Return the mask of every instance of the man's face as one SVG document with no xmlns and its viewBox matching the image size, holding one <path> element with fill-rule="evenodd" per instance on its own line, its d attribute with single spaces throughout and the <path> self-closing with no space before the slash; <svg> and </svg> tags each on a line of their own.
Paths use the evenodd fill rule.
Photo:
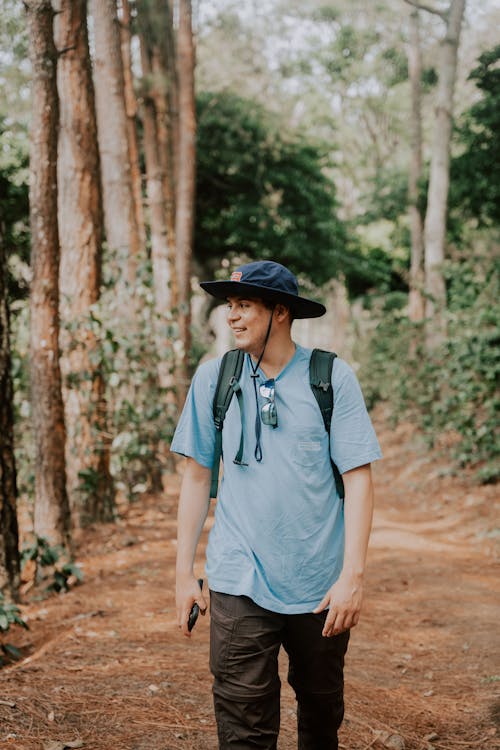
<svg viewBox="0 0 500 750">
<path fill-rule="evenodd" d="M 257 357 L 259 356 L 263 348 L 269 322 L 272 311 L 258 298 L 229 297 L 227 303 L 227 321 L 234 335 L 236 347 Z"/>
</svg>

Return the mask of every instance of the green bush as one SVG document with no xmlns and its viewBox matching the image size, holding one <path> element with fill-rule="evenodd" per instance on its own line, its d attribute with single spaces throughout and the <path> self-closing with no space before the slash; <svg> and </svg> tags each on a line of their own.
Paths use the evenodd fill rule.
<svg viewBox="0 0 500 750">
<path fill-rule="evenodd" d="M 499 464 L 500 448 L 499 422 L 500 400 L 497 388 L 500 372 L 500 331 L 498 325 L 500 318 L 499 257 L 475 256 L 446 263 L 448 298 L 446 315 L 446 336 L 441 345 L 433 351 L 426 351 L 423 326 L 410 323 L 403 309 L 390 309 L 390 300 L 385 300 L 383 309 L 378 311 L 378 324 L 369 341 L 360 373 L 369 406 L 380 400 L 390 403 L 393 420 L 410 419 L 421 427 L 430 445 L 445 445 L 460 466 L 477 466 L 480 482 L 496 481 L 500 474 Z"/>
<path fill-rule="evenodd" d="M 50 546 L 48 540 L 42 537 L 36 536 L 33 542 L 25 545 L 21 553 L 21 565 L 22 570 L 28 561 L 34 561 L 36 565 L 36 582 L 38 583 L 45 578 L 45 573 L 43 569 L 49 569 L 52 580 L 47 587 L 47 591 L 54 591 L 58 593 L 62 591 L 68 591 L 71 586 L 71 582 L 80 582 L 83 578 L 81 570 L 73 561 L 66 559 L 67 554 L 63 547 L 58 545 Z"/>
<path fill-rule="evenodd" d="M 106 383 L 107 423 L 111 453 L 111 472 L 117 488 L 122 490 L 131 499 L 146 491 L 160 489 L 162 465 L 165 461 L 166 447 L 171 439 L 177 417 L 177 409 L 164 389 L 159 387 L 157 374 L 158 358 L 155 340 L 156 314 L 154 310 L 152 268 L 147 260 L 139 268 L 140 282 L 138 286 L 136 325 L 132 326 L 118 303 L 114 280 L 109 269 L 110 261 L 104 267 L 105 282 L 101 299 L 93 306 L 88 316 L 72 323 L 67 329 L 72 334 L 74 347 L 81 340 L 85 340 L 87 331 L 91 332 L 98 342 L 98 346 L 92 353 L 92 363 L 102 374 Z M 12 318 L 12 370 L 15 399 L 15 440 L 19 490 L 22 495 L 34 497 L 34 437 L 32 432 L 29 387 L 29 313 L 27 299 L 15 302 Z M 80 492 L 93 494 L 99 479 L 94 469 L 88 468 L 80 471 Z M 67 376 L 66 385 L 77 389 L 82 379 L 92 378 L 92 373 L 85 372 Z M 168 323 L 167 337 L 173 342 L 178 338 L 173 320 Z M 167 353 L 173 359 L 173 349 Z"/>
<path fill-rule="evenodd" d="M 5 600 L 4 596 L 0 591 L 0 640 L 3 633 L 7 633 L 12 625 L 17 625 L 28 630 L 28 626 L 22 617 L 19 608 L 13 603 Z M 20 659 L 21 653 L 13 644 L 6 642 L 0 642 L 0 666 L 3 666 L 7 661 Z"/>
</svg>

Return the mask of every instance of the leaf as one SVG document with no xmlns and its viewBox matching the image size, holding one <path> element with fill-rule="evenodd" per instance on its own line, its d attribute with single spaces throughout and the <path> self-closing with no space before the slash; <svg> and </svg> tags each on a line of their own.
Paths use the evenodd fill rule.
<svg viewBox="0 0 500 750">
<path fill-rule="evenodd" d="M 83 581 L 83 573 L 81 569 L 74 563 L 69 563 L 64 565 L 62 569 L 63 574 L 67 577 L 72 575 L 79 581 Z"/>
<path fill-rule="evenodd" d="M 402 736 L 397 734 L 392 734 L 384 741 L 384 747 L 391 750 L 405 750 L 406 745 L 404 740 Z"/>
<path fill-rule="evenodd" d="M 13 644 L 7 643 L 2 645 L 2 650 L 12 658 L 16 660 L 20 659 L 22 655 L 19 649 L 14 646 Z"/>
</svg>

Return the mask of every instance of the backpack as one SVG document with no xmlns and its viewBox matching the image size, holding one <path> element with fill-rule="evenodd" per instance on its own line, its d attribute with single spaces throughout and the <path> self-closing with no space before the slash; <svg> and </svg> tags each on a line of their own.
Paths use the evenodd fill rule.
<svg viewBox="0 0 500 750">
<path fill-rule="evenodd" d="M 212 469 L 210 493 L 211 498 L 217 498 L 219 469 L 222 453 L 222 433 L 225 416 L 234 394 L 238 398 L 241 413 L 243 413 L 243 397 L 239 381 L 241 375 L 245 354 L 242 350 L 234 349 L 225 353 L 222 359 L 219 374 L 212 405 L 214 422 L 216 429 L 216 439 Z M 330 435 L 330 428 L 334 405 L 333 390 L 331 383 L 331 377 L 335 353 L 313 348 L 311 356 L 309 370 L 310 386 L 317 401 L 320 409 L 327 434 Z M 342 477 L 338 468 L 332 460 L 332 466 L 337 492 L 340 498 L 344 500 L 344 487 Z M 233 462 L 242 465 L 243 451 L 243 435 L 242 435 L 238 452 Z"/>
</svg>

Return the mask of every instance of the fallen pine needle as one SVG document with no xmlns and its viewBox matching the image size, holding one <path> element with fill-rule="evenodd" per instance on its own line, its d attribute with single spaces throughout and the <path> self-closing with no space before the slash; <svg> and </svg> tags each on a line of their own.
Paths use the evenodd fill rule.
<svg viewBox="0 0 500 750">
<path fill-rule="evenodd" d="M 214 726 L 198 726 L 178 724 L 170 724 L 158 722 L 147 720 L 141 721 L 132 719 L 130 723 L 141 725 L 146 725 L 164 729 L 169 729 L 183 731 L 214 731 Z"/>
</svg>

